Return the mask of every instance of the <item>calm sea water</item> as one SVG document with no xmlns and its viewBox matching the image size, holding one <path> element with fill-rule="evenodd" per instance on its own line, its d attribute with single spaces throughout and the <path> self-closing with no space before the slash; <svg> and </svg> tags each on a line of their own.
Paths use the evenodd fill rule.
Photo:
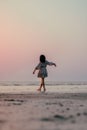
<svg viewBox="0 0 87 130">
<path fill-rule="evenodd" d="M 60 82 L 62 83 L 56 82 L 46 82 L 46 86 L 47 92 L 51 93 L 50 92 L 66 93 L 87 93 L 87 83 L 85 82 L 72 82 L 74 83 L 70 82 L 66 83 L 68 82 Z M 15 81 L 16 82 L 0 82 L 0 93 L 24 93 L 37 92 L 37 88 L 39 87 L 39 82 L 25 82 L 27 81 L 23 82 L 19 82 Z"/>
</svg>

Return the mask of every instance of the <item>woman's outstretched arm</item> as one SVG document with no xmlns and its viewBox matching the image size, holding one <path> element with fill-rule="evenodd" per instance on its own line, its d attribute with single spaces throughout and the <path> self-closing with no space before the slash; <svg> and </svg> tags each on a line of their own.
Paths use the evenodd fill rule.
<svg viewBox="0 0 87 130">
<path fill-rule="evenodd" d="M 56 68 L 56 64 L 52 62 L 51 61 L 49 65 L 54 65 Z"/>
<path fill-rule="evenodd" d="M 54 65 L 56 68 L 56 64 L 52 62 L 48 62 L 47 60 L 47 64 L 51 66 Z"/>
</svg>

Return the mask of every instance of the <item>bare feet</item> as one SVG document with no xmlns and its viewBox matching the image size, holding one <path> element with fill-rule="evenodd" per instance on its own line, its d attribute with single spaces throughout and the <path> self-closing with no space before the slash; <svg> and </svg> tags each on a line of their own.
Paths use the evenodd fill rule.
<svg viewBox="0 0 87 130">
<path fill-rule="evenodd" d="M 37 91 L 41 91 L 40 87 L 39 89 L 38 87 Z"/>
<path fill-rule="evenodd" d="M 41 92 L 41 88 L 39 88 L 36 90 Z M 46 92 L 46 89 L 44 89 L 44 92 Z"/>
<path fill-rule="evenodd" d="M 47 89 L 44 89 L 44 93 L 46 90 Z"/>
</svg>

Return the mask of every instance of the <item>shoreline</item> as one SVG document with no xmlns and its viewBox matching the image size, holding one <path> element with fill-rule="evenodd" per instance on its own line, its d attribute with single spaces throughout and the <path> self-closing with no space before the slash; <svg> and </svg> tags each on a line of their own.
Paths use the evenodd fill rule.
<svg viewBox="0 0 87 130">
<path fill-rule="evenodd" d="M 46 86 L 46 91 L 47 89 L 46 93 L 87 93 L 87 85 L 54 85 L 52 86 Z M 40 86 L 36 85 L 38 86 L 30 85 L 32 86 L 0 86 L 0 93 L 25 93 L 23 94 L 30 93 L 37 93 L 37 88 Z"/>
</svg>

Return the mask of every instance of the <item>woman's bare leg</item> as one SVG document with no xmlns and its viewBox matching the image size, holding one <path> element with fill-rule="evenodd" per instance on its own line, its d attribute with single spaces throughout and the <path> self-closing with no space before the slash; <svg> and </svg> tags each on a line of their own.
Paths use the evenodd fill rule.
<svg viewBox="0 0 87 130">
<path fill-rule="evenodd" d="M 44 78 L 42 78 L 42 85 L 45 92 L 46 90 L 45 85 Z"/>
<path fill-rule="evenodd" d="M 41 77 L 41 82 L 40 87 L 36 90 L 41 91 L 42 85 L 42 79 Z"/>
</svg>

